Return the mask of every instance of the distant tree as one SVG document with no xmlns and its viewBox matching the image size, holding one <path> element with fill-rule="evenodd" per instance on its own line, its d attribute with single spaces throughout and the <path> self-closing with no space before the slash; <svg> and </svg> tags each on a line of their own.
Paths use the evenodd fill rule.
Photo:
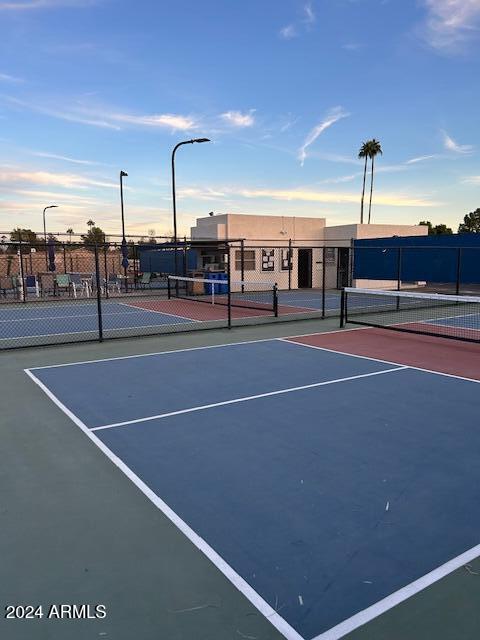
<svg viewBox="0 0 480 640">
<path fill-rule="evenodd" d="M 14 228 L 10 234 L 10 240 L 13 242 L 26 242 L 32 244 L 38 243 L 37 236 L 35 232 L 30 229 Z"/>
<path fill-rule="evenodd" d="M 427 226 L 428 228 L 428 235 L 432 235 L 433 226 L 431 222 L 432 221 L 420 221 L 419 224 L 421 226 Z"/>
<path fill-rule="evenodd" d="M 440 224 L 433 226 L 430 221 L 419 221 L 419 225 L 428 227 L 428 235 L 449 235 L 453 233 L 452 229 L 448 227 L 444 224 Z"/>
<path fill-rule="evenodd" d="M 358 154 L 358 158 L 362 159 L 363 158 L 365 159 L 363 175 L 363 184 L 361 200 L 360 225 L 364 223 L 364 200 L 366 180 L 367 167 L 368 157 L 369 157 L 368 152 L 368 143 L 364 142 L 361 147 Z"/>
<path fill-rule="evenodd" d="M 87 224 L 88 227 L 91 228 L 95 226 L 95 222 L 91 219 L 89 219 L 86 224 Z"/>
<path fill-rule="evenodd" d="M 372 199 L 373 191 L 374 171 L 374 167 L 375 157 L 379 154 L 383 154 L 380 142 L 376 139 L 372 139 L 368 144 L 368 154 L 371 161 L 371 178 L 370 197 L 369 206 L 368 225 L 371 221 L 371 215 Z"/>
<path fill-rule="evenodd" d="M 471 212 L 464 217 L 463 223 L 459 224 L 458 233 L 480 233 L 480 208 L 475 209 L 477 210 Z"/>
<path fill-rule="evenodd" d="M 433 228 L 433 235 L 449 235 L 453 234 L 453 233 L 452 229 L 448 227 L 444 224 L 439 224 L 434 227 Z"/>
<path fill-rule="evenodd" d="M 22 248 L 22 253 L 29 253 L 31 247 L 35 247 L 39 244 L 43 245 L 43 241 L 39 243 L 36 233 L 29 229 L 18 228 L 14 228 L 10 234 L 10 242 L 20 242 L 25 243 L 25 247 Z M 18 249 L 17 245 L 9 245 L 7 251 L 9 253 L 17 253 Z"/>
<path fill-rule="evenodd" d="M 72 240 L 72 237 L 74 233 L 74 232 L 73 228 L 69 227 L 66 231 L 66 232 L 69 236 L 69 241 L 71 244 Z"/>
<path fill-rule="evenodd" d="M 99 227 L 91 226 L 86 234 L 82 235 L 82 239 L 85 245 L 95 245 L 104 244 L 106 240 L 105 234 L 103 230 Z"/>
</svg>

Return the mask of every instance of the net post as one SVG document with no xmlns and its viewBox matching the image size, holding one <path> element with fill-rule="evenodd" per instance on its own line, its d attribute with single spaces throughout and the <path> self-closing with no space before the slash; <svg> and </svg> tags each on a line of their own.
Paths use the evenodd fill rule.
<svg viewBox="0 0 480 640">
<path fill-rule="evenodd" d="M 26 300 L 26 285 L 24 273 L 23 261 L 22 244 L 21 233 L 19 233 L 19 267 L 20 283 L 22 295 L 22 300 L 25 304 Z"/>
<path fill-rule="evenodd" d="M 134 289 L 136 290 L 138 286 L 138 282 L 137 261 L 137 247 L 134 242 L 132 246 L 133 250 L 133 263 L 134 283 Z"/>
<path fill-rule="evenodd" d="M 227 303 L 228 329 L 232 329 L 232 316 L 231 309 L 232 305 L 231 294 L 231 267 L 230 252 L 229 257 L 227 264 Z"/>
<path fill-rule="evenodd" d="M 278 283 L 275 283 L 273 289 L 273 303 L 274 317 L 278 317 Z"/>
<path fill-rule="evenodd" d="M 187 239 L 185 235 L 184 238 L 183 243 L 184 241 L 183 250 L 183 275 L 187 277 Z"/>
<path fill-rule="evenodd" d="M 291 282 L 292 252 L 292 242 L 291 237 L 288 242 L 288 290 L 291 290 Z"/>
<path fill-rule="evenodd" d="M 167 275 L 167 295 L 168 299 L 171 299 L 171 286 L 170 281 L 171 283 L 170 277 L 171 276 Z"/>
<path fill-rule="evenodd" d="M 322 319 L 324 319 L 326 310 L 325 308 L 326 304 L 326 291 L 325 293 L 326 285 L 326 249 L 325 244 L 322 249 Z"/>
<path fill-rule="evenodd" d="M 461 263 L 462 249 L 459 247 L 457 250 L 457 256 L 456 277 L 456 295 L 460 295 L 461 275 Z"/>
<path fill-rule="evenodd" d="M 341 293 L 340 317 L 340 328 L 344 328 L 346 323 L 346 293 L 345 288 L 342 288 Z"/>
<path fill-rule="evenodd" d="M 100 270 L 97 244 L 94 245 L 95 263 L 96 289 L 97 289 L 97 308 L 98 330 L 99 342 L 103 342 L 103 327 L 102 312 L 101 291 Z"/>
</svg>

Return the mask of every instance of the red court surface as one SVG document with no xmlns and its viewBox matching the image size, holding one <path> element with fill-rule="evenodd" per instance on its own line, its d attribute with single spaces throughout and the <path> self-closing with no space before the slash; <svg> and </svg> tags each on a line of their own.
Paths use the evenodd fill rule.
<svg viewBox="0 0 480 640">
<path fill-rule="evenodd" d="M 212 304 L 205 302 L 186 300 L 176 298 L 174 299 L 142 300 L 128 302 L 128 306 L 134 307 L 148 311 L 163 313 L 190 319 L 195 321 L 226 320 L 228 313 L 228 309 L 227 304 Z M 269 316 L 273 316 L 273 310 L 259 304 L 257 309 L 255 302 L 251 302 L 249 307 L 236 306 L 232 306 L 232 318 L 235 319 Z M 285 315 L 295 313 L 299 313 L 312 312 L 312 309 L 297 307 L 279 305 L 278 311 L 279 315 Z"/>
<path fill-rule="evenodd" d="M 404 334 L 382 329 L 370 328 L 364 328 L 290 338 L 291 341 L 316 347 L 329 349 L 343 353 L 370 357 L 396 363 L 459 376 L 476 380 L 480 380 L 480 345 L 424 335 Z"/>
</svg>

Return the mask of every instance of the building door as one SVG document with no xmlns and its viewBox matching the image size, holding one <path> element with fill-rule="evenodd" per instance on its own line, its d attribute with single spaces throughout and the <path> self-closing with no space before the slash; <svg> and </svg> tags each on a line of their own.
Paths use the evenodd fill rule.
<svg viewBox="0 0 480 640">
<path fill-rule="evenodd" d="M 312 249 L 298 249 L 298 288 L 312 288 Z"/>
<path fill-rule="evenodd" d="M 350 248 L 338 248 L 337 275 L 337 288 L 349 287 L 349 262 Z"/>
</svg>

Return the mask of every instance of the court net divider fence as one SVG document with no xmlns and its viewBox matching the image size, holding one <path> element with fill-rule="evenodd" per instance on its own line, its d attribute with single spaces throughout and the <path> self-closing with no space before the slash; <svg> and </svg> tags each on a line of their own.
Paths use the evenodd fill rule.
<svg viewBox="0 0 480 640">
<path fill-rule="evenodd" d="M 272 315 L 278 318 L 278 283 L 253 281 L 234 281 L 230 279 L 229 269 L 223 278 L 200 278 L 168 275 L 167 280 L 167 289 L 168 299 L 179 299 L 228 307 L 228 326 L 231 327 L 232 313 L 232 308 L 247 309 L 258 311 L 261 315 Z"/>
<path fill-rule="evenodd" d="M 400 291 L 389 291 L 347 287 L 342 290 L 341 304 L 340 325 L 343 328 L 350 324 L 459 340 L 469 342 L 480 343 L 480 296 L 463 296 L 429 293 L 423 293 Z"/>
</svg>

